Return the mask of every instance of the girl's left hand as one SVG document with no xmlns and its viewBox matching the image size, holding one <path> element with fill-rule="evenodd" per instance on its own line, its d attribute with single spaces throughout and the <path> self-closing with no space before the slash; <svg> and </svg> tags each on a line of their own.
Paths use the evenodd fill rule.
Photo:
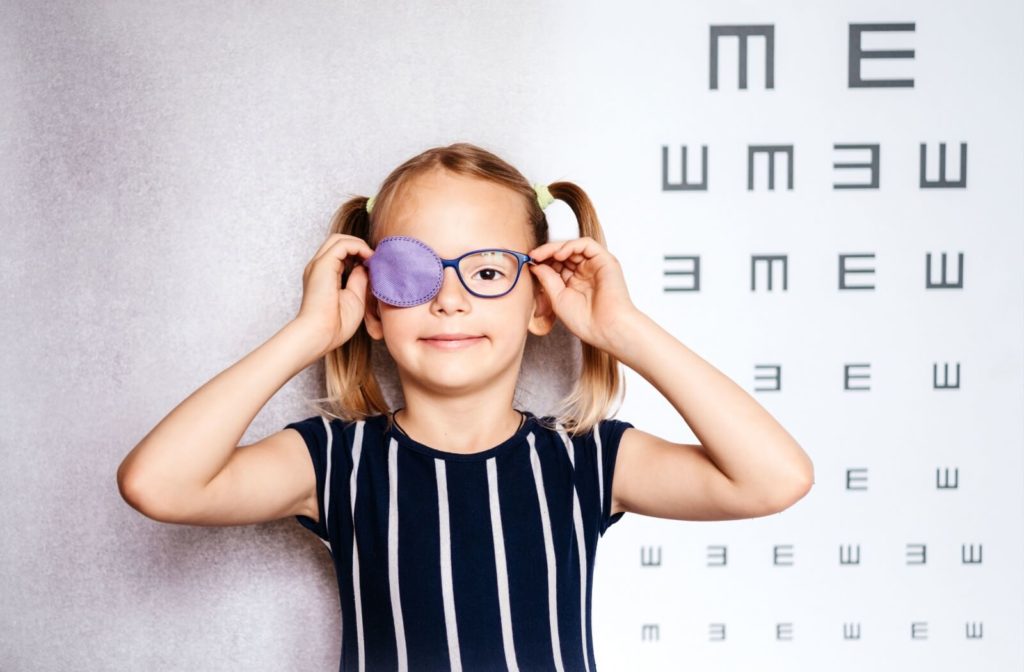
<svg viewBox="0 0 1024 672">
<path fill-rule="evenodd" d="M 630 315 L 636 309 L 630 298 L 619 261 L 604 247 L 592 238 L 587 236 L 563 241 L 553 241 L 538 247 L 528 253 L 538 264 L 526 264 L 549 297 L 556 315 L 570 331 L 582 340 L 605 351 L 609 351 L 616 323 Z"/>
</svg>

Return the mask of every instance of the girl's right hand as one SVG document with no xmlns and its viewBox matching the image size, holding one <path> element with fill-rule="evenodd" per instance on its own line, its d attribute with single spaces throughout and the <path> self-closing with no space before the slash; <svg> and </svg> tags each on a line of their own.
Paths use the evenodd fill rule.
<svg viewBox="0 0 1024 672">
<path fill-rule="evenodd" d="M 325 241 L 305 268 L 303 276 L 303 297 L 296 321 L 305 324 L 322 337 L 327 352 L 335 350 L 352 337 L 364 317 L 367 290 L 369 279 L 366 268 L 359 263 L 373 255 L 373 251 L 363 239 L 351 235 L 332 233 Z M 351 268 L 345 287 L 341 287 L 343 269 Z"/>
</svg>

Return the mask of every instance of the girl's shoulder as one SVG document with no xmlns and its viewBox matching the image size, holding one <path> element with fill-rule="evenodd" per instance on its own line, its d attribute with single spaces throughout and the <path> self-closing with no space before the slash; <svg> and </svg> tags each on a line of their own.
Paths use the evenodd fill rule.
<svg viewBox="0 0 1024 672">
<path fill-rule="evenodd" d="M 376 414 L 360 419 L 347 419 L 320 413 L 289 423 L 285 428 L 293 428 L 310 439 L 312 443 L 333 443 L 339 437 L 353 434 L 357 425 L 362 424 L 364 431 L 376 431 L 384 427 L 389 416 L 382 414 Z"/>
<path fill-rule="evenodd" d="M 607 438 L 611 438 L 619 435 L 628 428 L 635 427 L 632 423 L 612 417 L 605 417 L 587 429 L 570 432 L 565 425 L 555 416 L 551 415 L 539 416 L 532 414 L 535 420 L 535 425 L 544 432 L 567 437 L 575 442 Z"/>
</svg>

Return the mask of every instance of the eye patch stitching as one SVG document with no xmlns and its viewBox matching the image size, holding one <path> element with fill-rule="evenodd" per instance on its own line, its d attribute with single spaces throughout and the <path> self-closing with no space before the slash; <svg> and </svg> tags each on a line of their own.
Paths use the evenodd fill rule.
<svg viewBox="0 0 1024 672">
<path fill-rule="evenodd" d="M 443 280 L 443 266 L 438 255 L 428 246 L 420 240 L 407 236 L 392 236 L 384 240 L 403 240 L 411 242 L 423 248 L 437 262 L 437 266 L 440 271 L 438 277 L 430 291 L 431 296 L 435 295 L 439 289 Z M 409 307 L 422 304 L 426 301 L 400 301 L 390 304 L 402 307 Z M 381 296 L 374 290 L 372 290 L 375 296 L 386 303 L 391 303 L 389 300 Z"/>
</svg>

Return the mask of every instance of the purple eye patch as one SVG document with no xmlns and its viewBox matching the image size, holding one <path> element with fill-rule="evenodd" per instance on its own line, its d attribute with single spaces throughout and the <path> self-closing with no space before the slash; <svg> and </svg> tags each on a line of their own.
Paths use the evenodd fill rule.
<svg viewBox="0 0 1024 672">
<path fill-rule="evenodd" d="M 425 303 L 438 293 L 443 280 L 443 267 L 440 257 L 428 246 L 420 240 L 406 236 L 393 236 L 382 239 L 371 256 L 362 263 L 367 267 L 372 293 L 381 301 L 394 306 L 407 307 Z"/>
</svg>

